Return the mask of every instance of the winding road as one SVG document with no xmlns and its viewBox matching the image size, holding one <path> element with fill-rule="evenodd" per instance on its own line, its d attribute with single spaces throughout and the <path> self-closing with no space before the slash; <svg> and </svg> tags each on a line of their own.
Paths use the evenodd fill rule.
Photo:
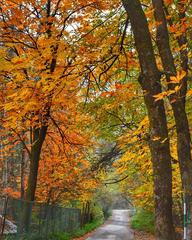
<svg viewBox="0 0 192 240">
<path fill-rule="evenodd" d="M 97 229 L 91 236 L 86 239 L 88 240 L 133 240 L 133 235 L 131 230 L 129 226 L 129 210 L 113 210 L 112 215 L 112 217 L 102 226 Z"/>
</svg>

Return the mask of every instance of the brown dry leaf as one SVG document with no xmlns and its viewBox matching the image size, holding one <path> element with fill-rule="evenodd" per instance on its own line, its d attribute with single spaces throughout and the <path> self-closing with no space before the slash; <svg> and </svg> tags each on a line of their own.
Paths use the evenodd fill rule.
<svg viewBox="0 0 192 240">
<path fill-rule="evenodd" d="M 135 229 L 134 234 L 134 239 L 137 240 L 155 240 L 154 234 L 153 236 L 152 234 L 141 231 L 136 231 Z"/>
</svg>

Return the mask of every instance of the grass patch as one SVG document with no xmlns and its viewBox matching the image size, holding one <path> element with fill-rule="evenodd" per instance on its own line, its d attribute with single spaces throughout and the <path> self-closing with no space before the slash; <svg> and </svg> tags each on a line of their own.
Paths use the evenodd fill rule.
<svg viewBox="0 0 192 240">
<path fill-rule="evenodd" d="M 103 224 L 103 220 L 97 220 L 96 222 L 96 220 L 92 222 L 87 224 L 81 229 L 80 229 L 73 234 L 73 237 L 80 237 L 86 234 L 87 233 L 92 231 L 99 227 L 99 226 Z"/>
<path fill-rule="evenodd" d="M 83 226 L 83 228 L 79 229 L 73 233 L 71 234 L 65 233 L 61 233 L 55 234 L 50 237 L 50 240 L 72 240 L 73 238 L 77 238 L 82 236 L 89 232 L 93 231 L 94 230 L 100 226 L 102 223 L 103 225 L 103 220 L 95 220 Z"/>
<path fill-rule="evenodd" d="M 131 227 L 134 229 L 147 232 L 154 233 L 154 214 L 148 211 L 142 209 L 138 209 L 140 210 L 137 210 L 134 216 L 132 217 L 131 222 Z"/>
<path fill-rule="evenodd" d="M 71 240 L 72 239 L 72 235 L 68 233 L 63 233 L 65 232 L 61 233 L 54 234 L 51 236 L 50 236 L 49 240 Z"/>
</svg>

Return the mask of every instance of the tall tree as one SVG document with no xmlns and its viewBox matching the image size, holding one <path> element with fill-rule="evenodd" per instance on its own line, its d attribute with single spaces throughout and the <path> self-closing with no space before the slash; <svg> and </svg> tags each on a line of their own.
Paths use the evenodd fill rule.
<svg viewBox="0 0 192 240">
<path fill-rule="evenodd" d="M 172 176 L 171 159 L 169 143 L 167 123 L 163 100 L 156 102 L 153 96 L 161 92 L 160 74 L 157 67 L 150 34 L 146 17 L 142 8 L 140 0 L 123 0 L 122 2 L 130 20 L 134 36 L 136 48 L 138 52 L 141 71 L 139 79 L 140 84 L 144 92 L 144 96 L 145 102 L 148 112 L 150 128 L 150 148 L 152 157 L 154 176 L 154 188 L 155 208 L 156 230 L 156 236 L 158 240 L 171 240 L 175 239 L 174 229 L 172 219 Z"/>
<path fill-rule="evenodd" d="M 34 201 L 37 182 L 39 163 L 43 145 L 47 134 L 49 124 L 52 120 L 53 113 L 63 106 L 63 115 L 70 115 L 70 111 L 76 111 L 77 102 L 76 95 L 80 88 L 80 81 L 87 71 L 83 67 L 85 64 L 81 58 L 84 53 L 84 47 L 80 45 L 85 37 L 90 30 L 87 26 L 87 22 L 83 20 L 85 16 L 86 20 L 90 15 L 90 11 L 94 11 L 102 5 L 100 2 L 90 1 L 78 1 L 74 2 L 55 0 L 29 1 L 27 0 L 14 2 L 7 0 L 2 0 L 0 11 L 0 25 L 2 29 L 0 36 L 0 40 L 3 46 L 1 50 L 3 67 L 1 69 L 1 86 L 4 97 L 3 108 L 6 113 L 6 117 L 4 120 L 4 127 L 16 135 L 21 140 L 29 155 L 30 161 L 30 169 L 28 182 L 28 186 L 26 192 L 26 199 L 30 201 Z M 22 137 L 20 132 L 24 132 L 28 139 L 26 142 Z M 87 62 L 87 55 L 83 60 Z"/>
<path fill-rule="evenodd" d="M 180 70 L 183 70 L 183 78 L 178 79 L 178 74 L 170 44 L 170 41 L 168 29 L 168 24 L 166 16 L 166 11 L 164 3 L 162 0 L 153 0 L 154 11 L 156 20 L 159 24 L 157 26 L 157 44 L 162 63 L 166 77 L 168 85 L 168 90 L 173 90 L 173 94 L 169 96 L 173 111 L 176 125 L 177 137 L 177 149 L 181 175 L 183 188 L 187 199 L 187 207 L 189 210 L 190 205 L 192 190 L 192 169 L 191 146 L 191 140 L 188 120 L 185 107 L 186 103 L 187 84 L 188 76 L 188 68 L 189 70 L 188 62 L 187 39 L 185 31 L 181 32 L 177 38 L 178 45 L 181 48 L 180 53 Z M 185 1 L 178 1 L 179 15 L 180 22 L 185 20 L 186 16 L 185 13 Z M 175 91 L 176 87 L 179 90 Z M 171 26 L 173 24 L 170 22 Z"/>
</svg>

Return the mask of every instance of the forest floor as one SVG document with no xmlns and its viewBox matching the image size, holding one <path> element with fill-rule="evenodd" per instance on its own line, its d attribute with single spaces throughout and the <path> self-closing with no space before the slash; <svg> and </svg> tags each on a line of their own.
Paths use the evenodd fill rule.
<svg viewBox="0 0 192 240">
<path fill-rule="evenodd" d="M 154 234 L 153 236 L 152 234 L 141 231 L 134 230 L 134 240 L 155 240 Z"/>
</svg>

